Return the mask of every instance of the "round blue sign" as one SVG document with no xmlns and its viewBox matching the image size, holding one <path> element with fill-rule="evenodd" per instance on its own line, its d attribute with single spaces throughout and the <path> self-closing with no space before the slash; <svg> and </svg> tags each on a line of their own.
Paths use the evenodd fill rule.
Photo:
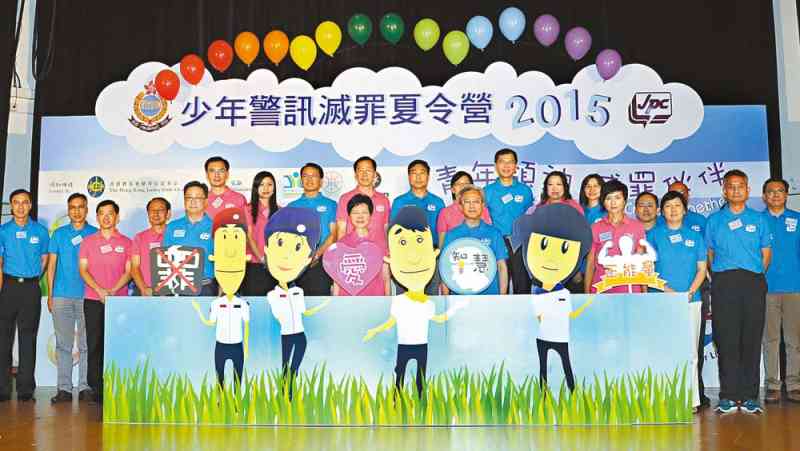
<svg viewBox="0 0 800 451">
<path fill-rule="evenodd" d="M 485 244 L 476 238 L 460 238 L 447 245 L 439 259 L 439 273 L 446 286 L 456 294 L 468 295 L 481 293 L 491 285 L 497 273 L 497 264 L 494 252 Z"/>
</svg>

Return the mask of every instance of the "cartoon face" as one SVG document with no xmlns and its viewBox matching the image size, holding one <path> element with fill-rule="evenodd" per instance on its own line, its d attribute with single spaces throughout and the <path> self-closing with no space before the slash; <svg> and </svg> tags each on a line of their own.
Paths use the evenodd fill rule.
<svg viewBox="0 0 800 451">
<path fill-rule="evenodd" d="M 531 273 L 537 280 L 541 281 L 544 289 L 551 290 L 557 284 L 567 279 L 572 273 L 579 261 L 581 246 L 581 242 L 554 237 L 537 233 L 531 233 L 527 248 L 527 262 Z"/>
<path fill-rule="evenodd" d="M 213 260 L 215 264 L 215 277 L 222 288 L 224 293 L 228 295 L 233 295 L 239 288 L 244 278 L 247 258 L 246 253 L 246 234 L 244 229 L 232 224 L 220 227 L 214 232 L 214 251 Z"/>
<path fill-rule="evenodd" d="M 296 279 L 310 262 L 312 255 L 312 250 L 306 237 L 302 235 L 285 232 L 276 232 L 269 236 L 264 249 L 267 263 L 268 269 L 272 276 L 283 286 Z"/>
<path fill-rule="evenodd" d="M 432 277 L 436 268 L 436 258 L 440 251 L 434 248 L 431 231 L 429 227 L 423 231 L 407 229 L 396 223 L 388 230 L 388 239 L 389 257 L 383 258 L 390 266 L 391 272 L 396 280 L 410 291 L 422 292 Z"/>
</svg>

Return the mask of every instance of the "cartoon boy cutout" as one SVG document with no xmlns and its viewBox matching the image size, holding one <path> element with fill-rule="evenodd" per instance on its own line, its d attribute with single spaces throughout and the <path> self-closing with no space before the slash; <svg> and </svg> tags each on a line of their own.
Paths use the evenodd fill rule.
<svg viewBox="0 0 800 451">
<path fill-rule="evenodd" d="M 516 221 L 512 239 L 515 249 L 522 245 L 525 264 L 532 279 L 532 302 L 535 314 L 540 324 L 537 340 L 537 348 L 540 365 L 540 382 L 545 386 L 547 382 L 547 355 L 549 350 L 555 350 L 560 356 L 568 387 L 572 391 L 575 385 L 569 354 L 570 320 L 577 318 L 594 301 L 592 296 L 577 310 L 572 311 L 571 294 L 562 284 L 569 280 L 580 267 L 581 262 L 590 249 L 592 241 L 591 230 L 584 216 L 572 207 L 565 204 L 552 204 L 537 208 L 532 215 L 525 215 Z"/>
<path fill-rule="evenodd" d="M 445 313 L 436 315 L 434 304 L 425 293 L 425 287 L 430 281 L 436 269 L 436 258 L 440 251 L 433 246 L 433 238 L 426 213 L 418 207 L 406 206 L 400 210 L 390 224 L 388 230 L 388 242 L 389 256 L 384 258 L 395 280 L 407 289 L 405 293 L 392 297 L 389 319 L 379 326 L 368 330 L 363 339 L 364 342 L 371 340 L 376 335 L 397 325 L 397 334 L 398 344 L 395 371 L 395 384 L 398 391 L 402 390 L 407 365 L 410 360 L 417 360 L 416 385 L 418 395 L 422 399 L 427 363 L 429 322 L 445 323 L 462 305 L 454 306 Z"/>
<path fill-rule="evenodd" d="M 318 306 L 310 309 L 306 308 L 303 289 L 292 284 L 308 266 L 311 261 L 319 241 L 320 231 L 320 217 L 316 211 L 304 208 L 292 207 L 283 207 L 274 214 L 265 228 L 265 243 L 264 252 L 268 270 L 278 283 L 274 289 L 267 293 L 267 299 L 273 316 L 280 323 L 281 329 L 282 365 L 284 379 L 288 373 L 292 379 L 296 376 L 308 345 L 301 316 L 312 316 L 331 302 L 327 300 Z"/>
<path fill-rule="evenodd" d="M 196 301 L 192 301 L 193 306 L 203 323 L 208 326 L 216 326 L 216 341 L 214 357 L 218 382 L 220 386 L 224 386 L 224 369 L 226 361 L 231 360 L 234 367 L 234 375 L 236 382 L 236 388 L 240 385 L 244 362 L 248 354 L 249 327 L 250 315 L 249 303 L 235 295 L 244 278 L 246 264 L 250 256 L 246 254 L 246 229 L 244 212 L 238 208 L 229 208 L 218 213 L 215 217 L 213 224 L 214 254 L 208 258 L 215 262 L 215 276 L 224 294 L 212 302 L 207 321 Z"/>
</svg>

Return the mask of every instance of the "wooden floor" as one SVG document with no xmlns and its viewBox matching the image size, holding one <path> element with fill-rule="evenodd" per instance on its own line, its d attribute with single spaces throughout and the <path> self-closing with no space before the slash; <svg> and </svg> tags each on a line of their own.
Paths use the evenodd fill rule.
<svg viewBox="0 0 800 451">
<path fill-rule="evenodd" d="M 489 450 L 496 451 L 513 449 L 528 450 L 670 450 L 800 450 L 800 404 L 783 403 L 768 406 L 763 416 L 734 413 L 721 416 L 708 409 L 701 411 L 692 425 L 672 425 L 617 427 L 504 427 L 412 428 L 388 427 L 351 428 L 347 427 L 206 427 L 102 425 L 100 418 L 100 409 L 84 402 L 51 406 L 49 399 L 54 393 L 54 389 L 38 389 L 36 402 L 19 403 L 14 401 L 0 403 L 0 450 L 9 451 L 36 449 L 49 450 L 215 450 L 345 450 Z"/>
</svg>

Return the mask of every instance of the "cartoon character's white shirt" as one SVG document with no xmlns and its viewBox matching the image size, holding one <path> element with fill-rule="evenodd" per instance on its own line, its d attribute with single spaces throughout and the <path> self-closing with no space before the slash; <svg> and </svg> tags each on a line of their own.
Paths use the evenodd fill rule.
<svg viewBox="0 0 800 451">
<path fill-rule="evenodd" d="M 272 314 L 281 325 L 281 335 L 289 335 L 304 332 L 302 315 L 306 308 L 304 300 L 304 293 L 301 287 L 293 287 L 286 291 L 279 286 L 277 286 L 267 294 L 267 299 L 269 303 Z"/>
<path fill-rule="evenodd" d="M 537 317 L 541 315 L 541 320 L 539 326 L 538 338 L 546 341 L 555 342 L 568 343 L 570 338 L 570 314 L 572 313 L 571 294 L 566 288 L 551 292 L 532 295 L 532 301 L 534 312 Z"/>
<path fill-rule="evenodd" d="M 209 320 L 216 323 L 216 341 L 225 344 L 237 344 L 243 342 L 243 324 L 250 321 L 250 316 L 249 303 L 235 296 L 230 300 L 223 296 L 212 301 L 209 314 Z"/>
<path fill-rule="evenodd" d="M 429 299 L 423 302 L 418 302 L 410 299 L 404 294 L 393 296 L 392 301 L 390 315 L 396 319 L 398 344 L 407 345 L 428 344 L 429 321 L 435 316 L 435 304 Z"/>
</svg>

